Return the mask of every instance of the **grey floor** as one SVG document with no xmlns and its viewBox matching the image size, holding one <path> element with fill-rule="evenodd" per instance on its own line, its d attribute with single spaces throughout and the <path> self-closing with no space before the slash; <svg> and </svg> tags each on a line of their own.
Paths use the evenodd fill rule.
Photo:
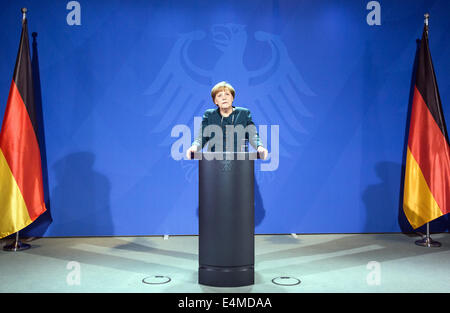
<svg viewBox="0 0 450 313">
<path fill-rule="evenodd" d="M 198 236 L 170 236 L 167 240 L 161 236 L 139 237 L 42 238 L 30 240 L 31 249 L 14 253 L 0 250 L 0 292 L 80 292 L 195 293 L 305 293 L 352 292 L 356 293 L 377 292 L 395 293 L 399 292 L 440 293 L 450 293 L 450 233 L 432 234 L 433 239 L 443 244 L 440 248 L 419 247 L 413 243 L 421 237 L 402 234 L 340 234 L 288 235 L 255 235 L 255 285 L 233 288 L 221 288 L 204 286 L 197 284 L 198 254 Z M 271 281 L 278 277 L 290 277 L 299 279 L 302 283 L 292 286 L 280 286 Z M 156 285 L 143 283 L 143 279 L 158 282 L 157 276 L 166 276 L 171 278 L 169 283 Z M 284 279 L 280 283 L 290 283 L 295 281 Z M 0 240 L 2 247 L 10 241 Z"/>
</svg>

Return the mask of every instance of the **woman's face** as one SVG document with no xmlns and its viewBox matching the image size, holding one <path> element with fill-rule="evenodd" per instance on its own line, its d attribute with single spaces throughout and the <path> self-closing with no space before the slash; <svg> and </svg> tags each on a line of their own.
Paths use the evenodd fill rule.
<svg viewBox="0 0 450 313">
<path fill-rule="evenodd" d="M 228 89 L 223 89 L 217 93 L 214 100 L 215 104 L 219 106 L 219 108 L 223 109 L 227 109 L 232 107 L 232 104 L 234 99 L 231 93 Z"/>
</svg>

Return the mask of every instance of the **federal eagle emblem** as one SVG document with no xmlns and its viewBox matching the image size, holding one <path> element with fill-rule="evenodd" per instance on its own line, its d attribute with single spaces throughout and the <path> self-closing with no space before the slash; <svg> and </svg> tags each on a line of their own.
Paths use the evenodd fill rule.
<svg viewBox="0 0 450 313">
<path fill-rule="evenodd" d="M 175 124 L 184 124 L 193 129 L 193 116 L 201 116 L 206 109 L 214 107 L 210 95 L 210 90 L 215 83 L 226 80 L 231 83 L 236 90 L 235 105 L 250 109 L 255 125 L 280 125 L 280 155 L 288 157 L 295 154 L 288 152 L 299 148 L 299 137 L 309 134 L 300 121 L 304 118 L 311 118 L 312 115 L 303 102 L 302 97 L 315 95 L 305 82 L 289 55 L 285 45 L 278 35 L 260 31 L 254 33 L 255 40 L 266 44 L 271 53 L 270 60 L 258 69 L 248 69 L 244 61 L 244 54 L 247 48 L 248 40 L 246 26 L 234 24 L 218 24 L 212 26 L 210 32 L 196 31 L 180 34 L 159 73 L 148 88 L 144 91 L 144 95 L 159 95 L 146 113 L 150 116 L 157 117 L 157 122 L 151 132 L 158 133 L 167 132 L 167 136 L 161 144 L 168 147 L 175 139 L 170 137 L 170 131 Z M 218 56 L 216 62 L 208 68 L 194 63 L 189 53 L 194 44 L 197 50 L 206 41 L 205 49 L 216 49 L 212 53 Z"/>
</svg>

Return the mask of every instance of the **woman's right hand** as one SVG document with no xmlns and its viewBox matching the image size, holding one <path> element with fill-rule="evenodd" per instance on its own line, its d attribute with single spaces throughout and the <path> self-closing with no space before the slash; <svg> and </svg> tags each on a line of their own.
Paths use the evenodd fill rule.
<svg viewBox="0 0 450 313">
<path fill-rule="evenodd" d="M 188 160 L 192 159 L 191 156 L 191 154 L 196 152 L 197 150 L 198 145 L 197 147 L 197 145 L 193 145 L 187 150 L 186 155 L 186 156 Z"/>
</svg>

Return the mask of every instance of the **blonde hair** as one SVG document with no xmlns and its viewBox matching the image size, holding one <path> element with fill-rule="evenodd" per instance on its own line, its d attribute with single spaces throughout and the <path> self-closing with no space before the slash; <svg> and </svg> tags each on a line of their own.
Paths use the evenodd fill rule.
<svg viewBox="0 0 450 313">
<path fill-rule="evenodd" d="M 214 103 L 214 101 L 216 96 L 220 91 L 227 90 L 232 94 L 234 100 L 235 96 L 235 91 L 233 87 L 228 83 L 224 81 L 218 83 L 212 88 L 211 92 L 211 96 Z"/>
</svg>

